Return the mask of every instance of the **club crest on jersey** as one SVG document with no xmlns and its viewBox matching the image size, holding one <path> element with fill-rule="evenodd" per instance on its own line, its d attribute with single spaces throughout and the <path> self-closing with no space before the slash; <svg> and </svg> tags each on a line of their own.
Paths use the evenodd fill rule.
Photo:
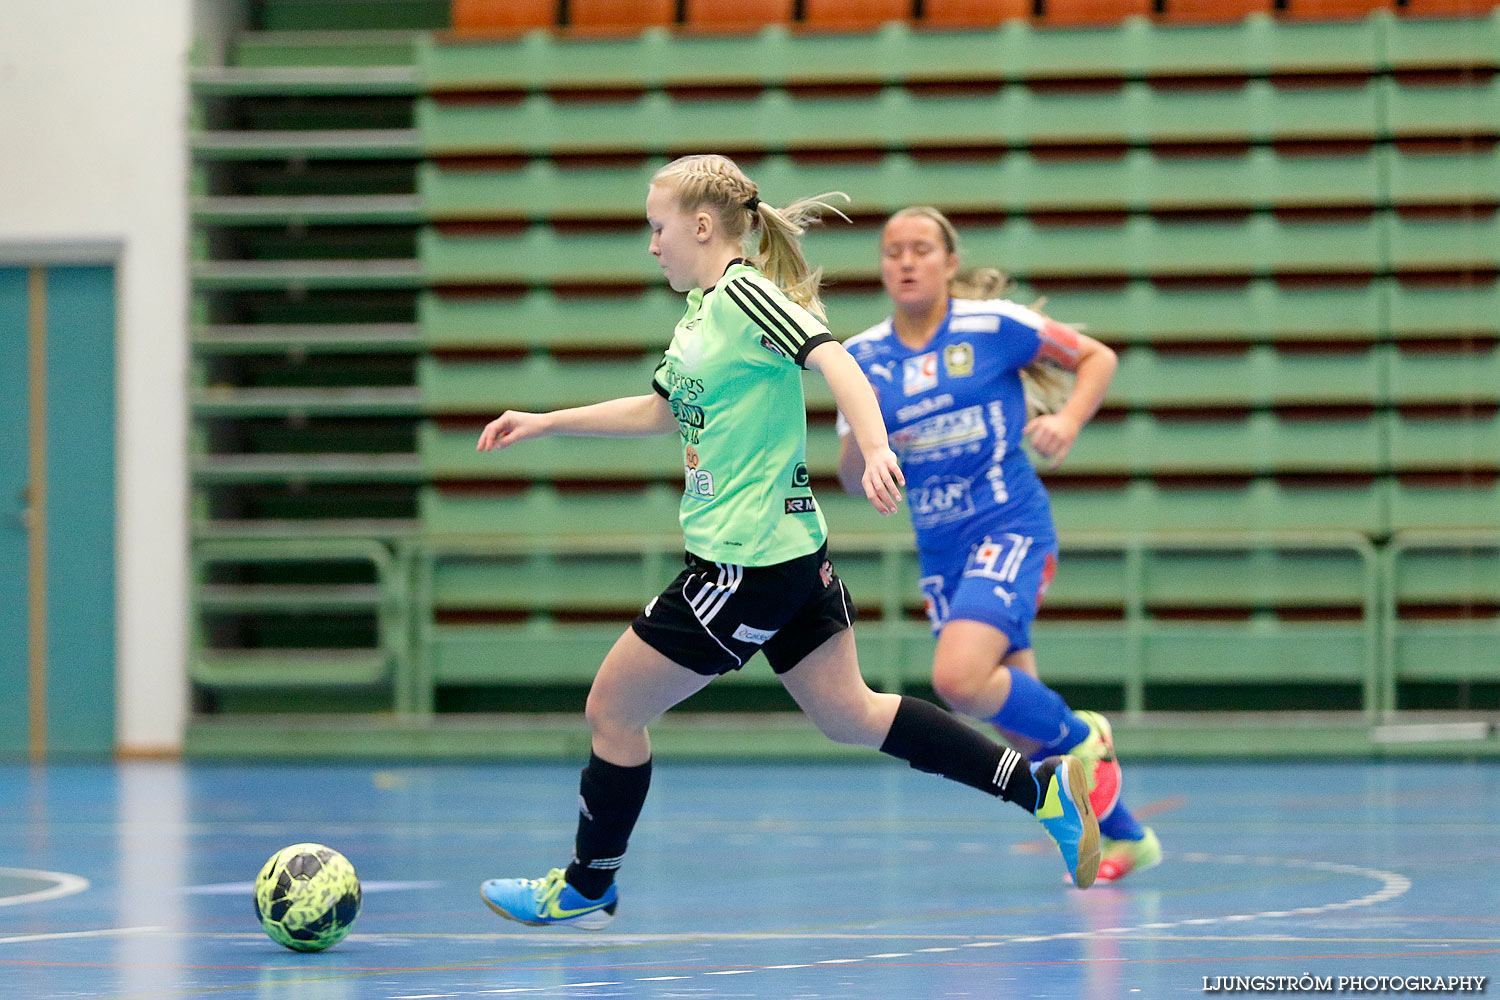
<svg viewBox="0 0 1500 1000">
<path fill-rule="evenodd" d="M 760 346 L 776 355 L 786 357 L 785 352 L 780 349 L 774 342 L 772 342 L 768 335 L 763 335 L 760 340 Z"/>
<path fill-rule="evenodd" d="M 903 390 L 905 395 L 914 395 L 936 387 L 937 383 L 937 352 L 933 351 L 916 357 L 905 359 L 903 366 Z"/>
<path fill-rule="evenodd" d="M 945 347 L 943 354 L 944 368 L 947 375 L 951 377 L 966 377 L 973 375 L 974 365 L 974 355 L 972 347 L 969 343 L 963 342 Z"/>
</svg>

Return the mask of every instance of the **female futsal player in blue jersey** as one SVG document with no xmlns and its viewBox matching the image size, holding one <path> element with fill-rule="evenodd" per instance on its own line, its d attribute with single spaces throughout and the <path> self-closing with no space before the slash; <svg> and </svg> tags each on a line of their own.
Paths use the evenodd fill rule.
<svg viewBox="0 0 1500 1000">
<path fill-rule="evenodd" d="M 999 296 L 1005 277 L 988 268 L 960 280 L 957 232 L 937 209 L 912 206 L 893 215 L 882 230 L 881 282 L 895 305 L 891 317 L 845 342 L 875 390 L 891 443 L 901 460 L 919 552 L 925 605 L 938 639 L 933 671 L 934 689 L 956 711 L 993 723 L 1014 745 L 1035 758 L 1070 752 L 1091 765 L 1091 798 L 1105 838 L 1099 879 L 1112 880 L 1160 861 L 1159 842 L 1118 800 L 1120 774 L 1108 722 L 1095 712 L 1072 712 L 1060 696 L 1038 681 L 1029 626 L 1055 569 L 1058 545 L 1046 491 L 1022 447 L 1023 437 L 1056 466 L 1102 401 L 1117 364 L 1114 352 L 1096 340 Z M 841 418 L 840 478 L 847 490 L 858 493 L 865 462 Z M 1062 371 L 1075 373 L 1071 392 Z"/>
<path fill-rule="evenodd" d="M 818 370 L 847 416 L 860 453 L 862 491 L 882 514 L 895 512 L 902 479 L 874 397 L 862 372 L 819 319 L 818 278 L 802 258 L 798 236 L 828 206 L 810 199 L 779 210 L 760 200 L 757 188 L 732 161 L 720 156 L 692 156 L 671 162 L 654 176 L 645 201 L 651 248 L 673 290 L 687 294 L 687 306 L 647 394 L 543 414 L 508 411 L 485 427 L 477 447 L 486 450 L 549 434 L 619 436 L 678 433 L 682 439 L 685 486 L 680 508 L 687 567 L 628 627 L 602 662 L 585 706 L 593 750 L 580 781 L 580 809 L 573 862 L 538 879 L 491 879 L 480 888 L 483 899 L 497 914 L 526 923 L 603 928 L 618 909 L 614 878 L 649 787 L 652 754 L 646 727 L 667 710 L 762 651 L 794 700 L 826 735 L 839 742 L 865 745 L 1019 805 L 1038 817 L 1060 848 L 1070 875 L 1081 888 L 1093 883 L 1099 861 L 1097 822 L 1088 800 L 1086 771 L 1077 757 L 1055 755 L 1031 765 L 928 701 L 871 691 L 859 673 L 852 633 L 853 603 L 826 555 L 826 527 L 808 483 L 802 369 Z M 761 232 L 758 254 L 747 261 L 743 245 L 755 228 Z"/>
</svg>

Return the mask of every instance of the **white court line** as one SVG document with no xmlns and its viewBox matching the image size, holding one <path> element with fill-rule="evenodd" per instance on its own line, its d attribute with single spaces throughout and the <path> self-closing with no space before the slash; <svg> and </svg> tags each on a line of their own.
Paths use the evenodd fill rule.
<svg viewBox="0 0 1500 1000">
<path fill-rule="evenodd" d="M 0 944 L 19 943 L 62 939 L 89 938 L 160 932 L 167 929 L 161 926 L 137 926 L 132 927 L 101 929 L 89 931 L 62 932 L 0 937 Z"/>
<path fill-rule="evenodd" d="M 76 894 L 89 888 L 90 883 L 88 879 L 72 874 L 29 869 L 7 868 L 0 868 L 0 877 L 9 877 L 32 880 L 50 880 L 55 884 L 46 889 L 9 896 L 0 896 L 0 906 L 9 906 L 46 901 Z"/>
<path fill-rule="evenodd" d="M 1196 863 L 1256 865 L 1328 872 L 1370 878 L 1382 884 L 1379 889 L 1356 898 L 1287 910 L 1274 910 L 1144 923 L 1134 927 L 1118 926 L 1088 931 L 1072 931 L 1046 935 L 1000 937 L 967 943 L 961 946 L 974 948 L 1049 941 L 1114 937 L 1151 930 L 1238 923 L 1261 919 L 1274 919 L 1332 912 L 1386 902 L 1406 893 L 1411 887 L 1411 879 L 1398 873 L 1339 863 L 1286 858 L 1184 853 L 1173 856 L 1174 860 Z M 871 960 L 911 957 L 912 953 L 877 953 L 858 959 L 829 959 L 806 964 L 793 964 L 701 972 L 700 976 L 731 976 L 774 970 L 857 964 Z M 640 935 L 636 941 L 663 943 L 671 940 L 804 938 L 812 940 L 855 935 L 807 935 L 750 933 L 746 934 L 664 935 Z M 540 991 L 551 987 L 480 991 L 486 993 Z M 920 952 L 953 951 L 957 948 L 931 947 Z M 583 940 L 601 941 L 598 936 L 579 936 Z M 680 976 L 673 979 L 691 979 L 695 976 Z M 1199 940 L 1194 934 L 1183 940 Z M 933 937 L 937 935 L 912 935 L 911 937 Z"/>
</svg>

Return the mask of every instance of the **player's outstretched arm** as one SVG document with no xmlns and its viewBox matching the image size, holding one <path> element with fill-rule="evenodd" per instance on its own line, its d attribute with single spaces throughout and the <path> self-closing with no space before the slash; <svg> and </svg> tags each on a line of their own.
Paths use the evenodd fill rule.
<svg viewBox="0 0 1500 1000">
<path fill-rule="evenodd" d="M 507 447 L 521 440 L 552 435 L 565 436 L 635 437 L 669 433 L 677 428 L 676 421 L 668 402 L 658 394 L 652 393 L 639 396 L 625 397 L 590 405 L 542 413 L 508 411 L 486 425 L 478 440 L 477 450 L 484 451 Z"/>
<path fill-rule="evenodd" d="M 864 465 L 861 481 L 863 492 L 877 510 L 883 514 L 894 513 L 901 499 L 899 487 L 905 483 L 898 459 L 890 449 L 887 435 L 876 397 L 862 370 L 843 346 L 835 341 L 826 341 L 813 348 L 806 357 L 807 367 L 819 371 L 828 383 L 838 406 L 850 425 Z"/>
</svg>

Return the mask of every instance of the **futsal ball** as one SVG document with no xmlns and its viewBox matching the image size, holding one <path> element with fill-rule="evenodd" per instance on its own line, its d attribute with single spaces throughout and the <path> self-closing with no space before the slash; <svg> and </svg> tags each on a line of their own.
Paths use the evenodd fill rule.
<svg viewBox="0 0 1500 1000">
<path fill-rule="evenodd" d="M 361 887 L 354 868 L 342 854 L 321 844 L 302 843 L 286 847 L 272 855 L 260 871 L 254 887 L 255 912 L 265 932 L 276 942 L 290 949 L 307 952 L 323 950 L 341 941 L 349 932 L 360 910 L 362 899 Z"/>
</svg>

